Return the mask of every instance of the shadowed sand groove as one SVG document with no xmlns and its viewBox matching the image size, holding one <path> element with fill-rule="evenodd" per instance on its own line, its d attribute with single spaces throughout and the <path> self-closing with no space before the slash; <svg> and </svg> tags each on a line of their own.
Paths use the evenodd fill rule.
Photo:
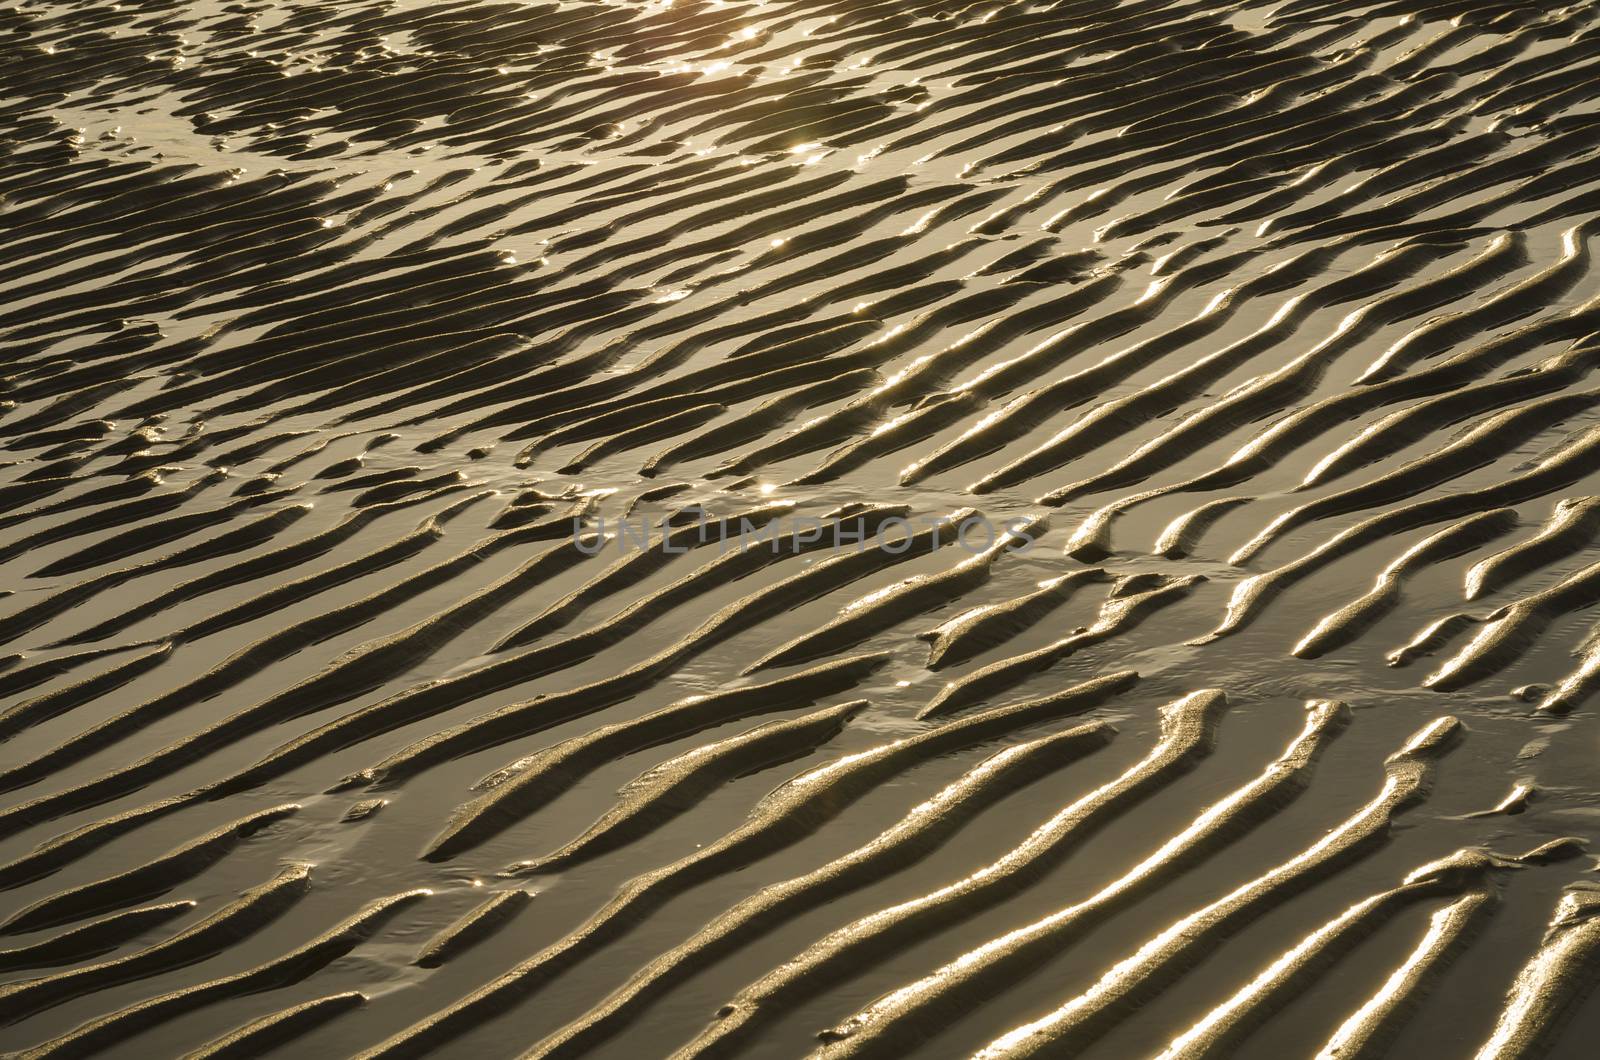
<svg viewBox="0 0 1600 1060">
<path fill-rule="evenodd" d="M 1040 622 L 1069 601 L 1083 585 L 1111 580 L 1104 568 L 1087 568 L 1046 580 L 1035 590 L 1008 601 L 971 608 L 962 612 L 919 637 L 929 642 L 928 668 L 933 670 L 957 664 L 996 647 Z"/>
<path fill-rule="evenodd" d="M 363 1005 L 367 999 L 362 993 L 352 991 L 328 996 L 288 1008 L 281 1012 L 254 1020 L 221 1038 L 185 1055 L 184 1060 L 215 1060 L 256 1055 L 281 1045 L 346 1011 Z"/>
<path fill-rule="evenodd" d="M 57 925 L 79 917 L 159 895 L 229 854 L 245 837 L 299 811 L 300 807 L 292 804 L 255 814 L 183 845 L 136 868 L 55 894 L 27 906 L 0 924 L 0 933 L 13 933 Z"/>
<path fill-rule="evenodd" d="M 1117 964 L 1084 993 L 1043 1018 L 1009 1032 L 979 1052 L 983 1056 L 1026 1056 L 1092 1038 L 1110 1023 L 1125 1016 L 1129 999 L 1152 990 L 1160 979 L 1180 972 L 1184 961 L 1206 942 L 1227 935 L 1230 925 L 1343 861 L 1360 854 L 1365 846 L 1384 840 L 1394 813 L 1427 796 L 1433 763 L 1460 727 L 1455 718 L 1445 717 L 1423 729 L 1386 762 L 1386 778 L 1377 796 L 1317 842 L 1293 855 L 1281 865 L 1201 908 L 1186 915 L 1142 945 L 1131 957 Z"/>
<path fill-rule="evenodd" d="M 605 1036 L 610 1026 L 625 1019 L 641 1002 L 688 968 L 714 958 L 717 952 L 737 944 L 739 936 L 759 929 L 792 908 L 824 902 L 830 895 L 857 885 L 880 865 L 899 868 L 915 861 L 919 852 L 948 835 L 985 803 L 1034 774 L 1058 766 L 1086 748 L 1110 739 L 1110 731 L 1102 725 L 1092 724 L 1009 748 L 987 759 L 931 799 L 914 807 L 907 817 L 867 845 L 834 860 L 812 874 L 772 886 L 697 932 L 691 940 L 659 959 L 604 1004 L 534 1050 L 537 1055 L 572 1055 Z"/>
<path fill-rule="evenodd" d="M 1590 888 L 1575 888 L 1562 896 L 1536 954 L 1519 971 L 1494 1031 L 1475 1056 L 1484 1059 L 1525 1055 L 1542 1044 L 1548 1044 L 1578 998 L 1592 986 L 1592 976 L 1576 973 L 1576 969 L 1591 958 L 1595 946 L 1600 940 L 1600 924 L 1593 918 L 1600 895 Z"/>
<path fill-rule="evenodd" d="M 603 853 L 653 829 L 672 816 L 688 810 L 723 783 L 767 765 L 802 757 L 837 735 L 846 724 L 868 707 L 867 701 L 854 701 L 789 720 L 768 722 L 739 735 L 701 745 L 634 778 L 622 789 L 620 801 L 581 835 L 551 853 L 522 866 L 527 872 L 551 872 Z M 442 860 L 457 853 L 465 844 L 463 828 L 457 828 L 433 841 L 422 855 L 429 860 Z"/>
<path fill-rule="evenodd" d="M 1477 563 L 1466 573 L 1464 597 L 1470 600 L 1503 587 L 1519 577 L 1584 548 L 1600 530 L 1600 497 L 1560 500 L 1543 526 L 1528 540 Z"/>
<path fill-rule="evenodd" d="M 1308 784 L 1308 775 L 1324 742 L 1337 733 L 1349 713 L 1342 704 L 1326 701 L 1308 705 L 1306 726 L 1286 750 L 1259 777 L 1209 807 L 1160 848 L 1094 896 L 976 948 L 923 979 L 892 992 L 825 1034 L 825 1055 L 854 1056 L 885 1055 L 900 1050 L 924 1035 L 941 1012 L 953 1011 L 977 999 L 986 990 L 1034 964 L 1088 922 L 1088 918 L 1136 895 L 1140 889 L 1150 887 L 1188 860 L 1201 857 L 1239 831 L 1272 814 Z"/>
<path fill-rule="evenodd" d="M 1600 689 L 1600 295 L 1600 3 L 1414 0 L 896 0 L 27 0 L 0 7 L 0 793 L 0 1052 L 18 1056 L 517 1055 L 960 1056 L 982 1050 L 1124 1056 L 1588 1055 L 1587 850 L 1600 849 L 1591 761 Z M 1388 823 L 1427 791 L 1435 750 L 1459 726 L 1472 749 L 1442 766 L 1431 806 Z M 1429 724 L 1361 810 L 1378 757 Z"/>
<path fill-rule="evenodd" d="M 1209 1012 L 1205 1019 L 1175 1039 L 1160 1056 L 1169 1058 L 1223 1055 L 1273 1007 L 1308 980 L 1323 974 L 1346 951 L 1383 926 L 1413 900 L 1438 894 L 1452 896 L 1473 887 L 1464 901 L 1480 905 L 1491 899 L 1486 876 L 1501 865 L 1493 856 L 1476 851 L 1462 851 L 1446 859 L 1423 866 L 1407 875 L 1398 887 L 1359 901 L 1333 920 L 1320 927 L 1276 959 L 1240 991 Z M 1453 904 L 1450 909 L 1460 913 L 1460 907 Z"/>
<path fill-rule="evenodd" d="M 532 900 L 532 893 L 521 889 L 511 889 L 491 898 L 430 941 L 416 957 L 414 963 L 424 967 L 438 966 L 458 956 L 492 934 L 507 921 L 518 914 Z"/>
<path fill-rule="evenodd" d="M 490 791 L 460 808 L 460 819 L 428 849 L 434 856 L 443 856 L 475 840 L 510 826 L 509 814 L 527 815 L 577 781 L 586 764 L 592 768 L 616 756 L 673 736 L 692 733 L 714 724 L 748 714 L 792 708 L 826 694 L 850 688 L 853 679 L 872 673 L 888 660 L 880 654 L 830 663 L 775 681 L 686 700 L 629 722 L 602 727 L 497 771 L 478 784 Z M 705 754 L 711 748 L 703 745 L 690 754 Z"/>
<path fill-rule="evenodd" d="M 33 944 L 0 951 L 0 966 L 8 970 L 19 968 L 38 968 L 72 963 L 99 956 L 148 929 L 187 912 L 196 905 L 192 900 L 160 904 L 110 915 Z"/>
<path fill-rule="evenodd" d="M 1293 647 L 1292 654 L 1302 658 L 1314 658 L 1354 640 L 1373 624 L 1398 605 L 1403 580 L 1411 572 L 1434 561 L 1445 559 L 1464 550 L 1478 547 L 1490 535 L 1507 532 L 1515 526 L 1516 514 L 1513 509 L 1503 508 L 1468 517 L 1430 536 L 1408 549 L 1383 569 L 1368 592 L 1324 618 Z"/>
<path fill-rule="evenodd" d="M 250 891 L 203 922 L 145 950 L 120 958 L 3 988 L 8 1013 L 26 1015 L 50 1005 L 58 1004 L 121 979 L 139 978 L 153 968 L 174 967 L 197 962 L 271 922 L 308 890 L 310 879 L 310 867 L 302 865 L 284 871 L 270 883 Z"/>
<path fill-rule="evenodd" d="M 372 1055 L 411 1055 L 458 1034 L 463 1023 L 534 989 L 639 918 L 642 912 L 698 879 L 731 870 L 762 851 L 795 841 L 816 830 L 875 784 L 935 754 L 1001 734 L 1038 720 L 1088 710 L 1135 683 L 1138 675 L 1126 671 L 1081 684 L 1056 695 L 983 712 L 924 731 L 918 735 L 865 750 L 795 776 L 761 799 L 742 825 L 688 857 L 629 882 L 600 912 L 578 931 L 529 960 L 463 1002 L 378 1047 Z M 522 875 L 540 871 L 539 861 L 513 865 L 511 874 Z"/>
<path fill-rule="evenodd" d="M 1078 650 L 1089 647 L 1134 627 L 1156 611 L 1177 601 L 1205 578 L 1191 575 L 1169 582 L 1157 575 L 1152 577 L 1157 583 L 1155 587 L 1138 591 L 1132 578 L 1122 580 L 1112 586 L 1111 593 L 1093 624 L 1078 628 L 1070 635 L 1036 650 L 981 667 L 962 678 L 947 684 L 916 716 L 920 719 L 950 713 L 1006 691 L 1039 671 L 1045 670 Z"/>
<path fill-rule="evenodd" d="M 1477 635 L 1455 655 L 1424 679 L 1428 687 L 1444 691 L 1460 688 L 1498 672 L 1541 635 L 1551 621 L 1569 611 L 1586 606 L 1600 598 L 1600 564 L 1587 568 L 1544 590 L 1507 605 L 1490 615 Z"/>
<path fill-rule="evenodd" d="M 233 995 L 287 985 L 303 979 L 361 944 L 406 906 L 429 895 L 421 889 L 371 903 L 367 907 L 317 937 L 270 962 L 232 976 L 216 979 L 153 998 L 83 1025 L 64 1035 L 25 1051 L 22 1055 L 42 1057 L 83 1055 L 104 1046 L 107 1036 L 128 1034 L 157 1025 L 170 1015 Z"/>
<path fill-rule="evenodd" d="M 1408 956 L 1382 983 L 1377 992 L 1350 1015 L 1316 1055 L 1318 1060 L 1345 1060 L 1380 1055 L 1407 1014 L 1408 1007 L 1416 1005 L 1423 992 L 1456 950 L 1468 942 L 1474 923 L 1491 909 L 1496 896 L 1490 890 L 1474 890 L 1432 914 L 1426 931 Z"/>
</svg>

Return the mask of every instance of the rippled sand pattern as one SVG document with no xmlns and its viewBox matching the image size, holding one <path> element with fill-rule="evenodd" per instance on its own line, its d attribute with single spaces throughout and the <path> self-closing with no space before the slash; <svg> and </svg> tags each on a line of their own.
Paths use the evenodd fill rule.
<svg viewBox="0 0 1600 1060">
<path fill-rule="evenodd" d="M 1591 1056 L 1600 1022 L 1597 739 L 1600 663 L 1600 273 L 1600 3 L 1368 2 L 694 0 L 7 0 L 0 21 L 0 1048 L 40 1056 L 1168 1057 Z M 990 529 L 957 541 L 934 517 Z"/>
</svg>

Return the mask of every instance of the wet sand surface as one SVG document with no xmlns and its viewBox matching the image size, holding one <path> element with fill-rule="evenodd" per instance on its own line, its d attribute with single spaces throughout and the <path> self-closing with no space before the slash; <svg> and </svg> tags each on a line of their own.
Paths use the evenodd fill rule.
<svg viewBox="0 0 1600 1060">
<path fill-rule="evenodd" d="M 0 790 L 0 1047 L 21 1056 L 1181 1057 L 1590 1056 L 1600 1021 L 1596 684 L 1600 684 L 1600 283 L 1600 3 L 1435 2 L 634 2 L 10 0 L 0 14 Z"/>
</svg>

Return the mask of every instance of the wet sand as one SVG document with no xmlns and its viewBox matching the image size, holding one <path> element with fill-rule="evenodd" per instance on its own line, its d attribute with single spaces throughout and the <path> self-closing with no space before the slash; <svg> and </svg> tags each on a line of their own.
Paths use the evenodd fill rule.
<svg viewBox="0 0 1600 1060">
<path fill-rule="evenodd" d="M 1588 1056 L 1600 1022 L 1595 689 L 1600 685 L 1600 286 L 1600 5 L 1485 2 L 1015 3 L 171 0 L 127 5 L 22 0 L 0 13 L 0 1048 L 17 1056 L 1179 1057 Z"/>
</svg>

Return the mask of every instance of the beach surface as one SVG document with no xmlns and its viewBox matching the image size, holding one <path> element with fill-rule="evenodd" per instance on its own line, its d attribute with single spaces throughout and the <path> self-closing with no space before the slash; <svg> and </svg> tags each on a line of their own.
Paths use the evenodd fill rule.
<svg viewBox="0 0 1600 1060">
<path fill-rule="evenodd" d="M 1600 3 L 1399 0 L 946 2 L 847 0 L 0 0 L 0 1051 L 23 1057 L 1325 1057 L 1590 1057 L 1600 1024 L 1600 782 L 1600 273 Z"/>
</svg>

